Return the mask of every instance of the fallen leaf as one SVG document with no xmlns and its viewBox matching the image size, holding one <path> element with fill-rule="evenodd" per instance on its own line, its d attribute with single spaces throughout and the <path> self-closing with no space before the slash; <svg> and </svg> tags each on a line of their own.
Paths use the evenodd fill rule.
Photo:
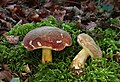
<svg viewBox="0 0 120 82">
<path fill-rule="evenodd" d="M 27 63 L 25 66 L 24 64 L 25 70 L 26 73 L 30 73 L 31 72 L 29 67 Z"/>
<path fill-rule="evenodd" d="M 43 7 L 47 8 L 48 9 L 49 9 L 55 4 L 52 2 L 49 2 L 45 3 Z"/>
<path fill-rule="evenodd" d="M 114 54 L 115 58 L 116 58 L 117 62 L 120 62 L 120 52 L 116 52 L 116 54 Z"/>
<path fill-rule="evenodd" d="M 84 12 L 75 6 L 71 7 L 73 6 L 69 7 L 64 7 L 65 9 L 75 13 L 75 16 L 83 14 L 83 13 Z"/>
<path fill-rule="evenodd" d="M 5 0 L 1 0 L 0 5 L 0 7 L 4 5 L 6 2 Z"/>
<path fill-rule="evenodd" d="M 0 19 L 4 19 L 5 18 L 5 14 L 1 11 L 0 12 Z"/>
<path fill-rule="evenodd" d="M 85 12 L 96 12 L 97 8 L 97 7 L 94 1 L 88 0 L 81 2 L 81 10 Z"/>
<path fill-rule="evenodd" d="M 10 81 L 12 78 L 12 73 L 9 67 L 5 64 L 0 64 L 0 79 L 5 81 L 6 82 L 10 82 Z"/>
<path fill-rule="evenodd" d="M 25 0 L 24 3 L 26 3 L 29 7 L 38 6 L 39 4 L 39 0 Z"/>
<path fill-rule="evenodd" d="M 7 40 L 9 43 L 14 44 L 16 45 L 19 41 L 19 36 L 16 36 L 12 35 L 8 36 L 4 33 L 5 34 L 2 34 Z"/>
<path fill-rule="evenodd" d="M 40 14 L 34 13 L 30 13 L 27 18 L 29 21 L 35 21 L 38 22 L 36 21 L 41 21 L 42 18 L 38 15 Z"/>
<path fill-rule="evenodd" d="M 23 75 L 21 76 L 26 76 L 26 75 L 31 73 L 31 71 L 28 64 L 24 65 L 25 69 L 24 72 L 20 73 Z"/>
<path fill-rule="evenodd" d="M 2 19 L 0 19 L 0 22 L 6 26 L 6 28 L 10 29 L 12 26 L 10 23 Z"/>
<path fill-rule="evenodd" d="M 64 19 L 65 13 L 66 15 L 66 10 L 59 10 L 55 9 L 54 14 L 54 15 L 58 20 L 63 21 Z"/>
<path fill-rule="evenodd" d="M 86 25 L 86 29 L 89 29 L 89 31 L 95 30 L 93 29 L 98 25 L 96 23 L 91 21 L 91 22 L 88 23 L 88 25 Z"/>
</svg>

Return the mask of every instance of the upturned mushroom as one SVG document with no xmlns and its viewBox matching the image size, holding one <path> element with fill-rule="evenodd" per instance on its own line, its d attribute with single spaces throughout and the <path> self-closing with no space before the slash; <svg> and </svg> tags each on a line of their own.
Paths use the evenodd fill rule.
<svg viewBox="0 0 120 82">
<path fill-rule="evenodd" d="M 48 26 L 44 26 L 39 28 L 34 29 L 27 33 L 25 37 L 24 38 L 22 43 L 25 48 L 29 50 L 33 50 L 37 49 L 42 48 L 42 63 L 51 62 L 52 62 L 52 50 L 58 51 L 62 50 L 67 46 L 71 46 L 72 44 L 72 40 L 70 34 L 65 31 L 61 29 L 53 27 Z"/>
<path fill-rule="evenodd" d="M 85 64 L 86 59 L 87 61 L 88 56 L 90 56 L 94 58 L 95 59 L 101 59 L 102 57 L 102 52 L 100 48 L 95 42 L 92 38 L 92 36 L 91 38 L 88 34 L 82 33 L 83 34 L 79 34 L 77 37 L 77 41 L 79 44 L 80 45 L 84 48 L 75 56 L 75 57 L 72 62 L 70 66 L 70 68 L 73 73 L 73 74 L 77 75 L 81 75 L 83 73 L 83 69 Z"/>
</svg>

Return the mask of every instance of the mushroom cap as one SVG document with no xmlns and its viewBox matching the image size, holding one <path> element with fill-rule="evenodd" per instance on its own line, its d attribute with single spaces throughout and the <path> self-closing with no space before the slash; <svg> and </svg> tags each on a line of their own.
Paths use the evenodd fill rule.
<svg viewBox="0 0 120 82">
<path fill-rule="evenodd" d="M 90 56 L 96 59 L 98 59 L 102 58 L 102 52 L 100 48 L 95 42 L 92 38 L 92 36 L 91 38 L 88 34 L 82 33 L 83 34 L 79 34 L 77 38 L 77 42 L 88 52 Z"/>
<path fill-rule="evenodd" d="M 49 48 L 53 50 L 59 51 L 64 49 L 66 45 L 67 46 L 71 46 L 72 44 L 72 40 L 70 34 L 65 31 L 61 29 L 53 27 L 48 26 L 44 26 L 39 28 L 34 29 L 27 33 L 23 40 L 22 45 L 23 43 L 23 46 L 29 50 L 32 50 L 40 48 Z"/>
</svg>

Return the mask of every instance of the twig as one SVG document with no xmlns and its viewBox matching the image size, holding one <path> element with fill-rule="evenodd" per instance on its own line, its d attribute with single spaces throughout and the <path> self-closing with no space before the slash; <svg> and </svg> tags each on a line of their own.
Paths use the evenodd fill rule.
<svg viewBox="0 0 120 82">
<path fill-rule="evenodd" d="M 72 7 L 73 6 L 69 7 L 65 7 L 65 9 L 71 11 L 75 12 L 75 16 L 82 14 L 83 14 L 83 11 L 76 7 L 77 6 Z"/>
<path fill-rule="evenodd" d="M 20 20 L 15 26 L 22 23 L 22 19 L 20 19 Z"/>
<path fill-rule="evenodd" d="M 7 19 L 15 23 L 17 22 L 13 19 L 14 18 L 9 17 L 6 17 Z"/>
</svg>

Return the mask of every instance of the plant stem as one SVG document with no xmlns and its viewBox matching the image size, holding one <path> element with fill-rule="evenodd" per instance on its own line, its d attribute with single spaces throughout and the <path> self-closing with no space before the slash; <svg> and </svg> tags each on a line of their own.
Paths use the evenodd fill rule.
<svg viewBox="0 0 120 82">
<path fill-rule="evenodd" d="M 86 49 L 82 49 L 75 57 L 72 62 L 70 66 L 70 68 L 74 69 L 74 70 L 78 69 L 76 70 L 84 68 L 85 62 L 89 55 L 87 51 L 84 50 Z"/>
<path fill-rule="evenodd" d="M 43 48 L 42 51 L 42 63 L 44 64 L 48 62 L 52 62 L 52 50 L 47 48 Z"/>
</svg>

